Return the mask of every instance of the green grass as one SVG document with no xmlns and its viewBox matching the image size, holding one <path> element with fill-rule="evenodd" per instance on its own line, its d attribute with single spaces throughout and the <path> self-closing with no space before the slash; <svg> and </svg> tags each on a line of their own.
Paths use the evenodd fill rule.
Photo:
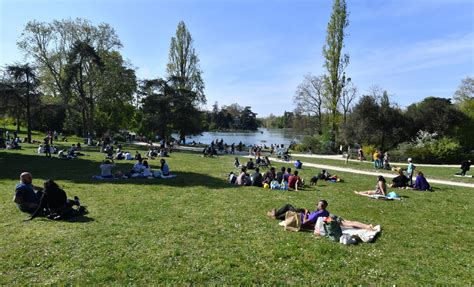
<svg viewBox="0 0 474 287">
<path fill-rule="evenodd" d="M 472 189 L 441 186 L 434 193 L 397 190 L 405 200 L 392 202 L 377 201 L 353 194 L 352 190 L 369 190 L 375 185 L 375 177 L 338 172 L 346 180 L 342 183 L 321 183 L 316 187 L 307 187 L 301 192 L 283 192 L 251 187 L 235 187 L 226 183 L 226 174 L 232 170 L 233 157 L 203 158 L 191 153 L 174 153 L 167 160 L 177 178 L 165 180 L 134 179 L 111 182 L 91 180 L 91 176 L 99 172 L 98 164 L 104 157 L 93 149 L 86 152 L 88 156 L 72 161 L 49 159 L 33 153 L 36 146 L 25 144 L 22 151 L 0 151 L 0 231 L 0 285 L 58 284 L 116 284 L 121 285 L 176 284 L 180 285 L 199 284 L 265 285 L 376 284 L 453 284 L 472 285 L 474 222 Z M 294 233 L 285 231 L 274 221 L 265 217 L 265 211 L 289 202 L 300 207 L 313 208 L 317 199 L 328 199 L 330 211 L 348 219 L 381 225 L 383 232 L 374 243 L 346 246 L 331 242 L 324 238 L 314 238 L 311 233 Z M 17 210 L 12 201 L 13 190 L 20 173 L 26 170 L 31 171 L 38 186 L 49 177 L 55 179 L 71 197 L 77 194 L 90 211 L 86 218 L 70 222 L 56 222 L 42 218 L 23 223 L 26 216 Z M 308 179 L 317 169 L 304 168 L 301 175 Z M 118 168 L 125 171 L 131 168 L 132 163 L 120 162 Z M 159 165 L 157 160 L 151 160 L 152 167 Z"/>
<path fill-rule="evenodd" d="M 378 171 L 388 173 L 392 173 L 396 174 L 396 172 L 389 171 L 387 170 L 375 169 L 372 162 L 365 161 L 361 162 L 357 161 L 349 161 L 347 165 L 344 160 L 330 159 L 303 157 L 294 156 L 293 160 L 299 159 L 303 162 L 328 165 L 342 167 L 351 168 L 360 170 L 376 172 Z M 417 166 L 416 170 L 422 171 L 424 175 L 428 178 L 443 180 L 447 180 L 457 182 L 474 183 L 474 178 L 466 178 L 456 177 L 453 175 L 461 170 L 457 167 L 433 166 Z M 405 168 L 408 166 L 405 164 L 403 165 L 396 165 Z M 468 174 L 472 174 L 469 171 Z"/>
</svg>

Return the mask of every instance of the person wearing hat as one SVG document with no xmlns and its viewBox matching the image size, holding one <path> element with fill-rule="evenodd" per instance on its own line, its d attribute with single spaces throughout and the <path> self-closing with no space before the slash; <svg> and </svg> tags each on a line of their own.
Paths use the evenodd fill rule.
<svg viewBox="0 0 474 287">
<path fill-rule="evenodd" d="M 416 168 L 416 167 L 412 162 L 412 158 L 408 158 L 407 161 L 408 161 L 407 172 L 407 177 L 409 182 L 409 186 L 412 186 L 413 184 L 413 180 L 412 180 L 414 172 Z"/>
</svg>

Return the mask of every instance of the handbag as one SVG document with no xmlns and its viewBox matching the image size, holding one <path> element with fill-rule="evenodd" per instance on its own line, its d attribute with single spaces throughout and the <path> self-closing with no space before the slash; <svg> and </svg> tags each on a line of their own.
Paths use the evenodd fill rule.
<svg viewBox="0 0 474 287">
<path fill-rule="evenodd" d="M 301 214 L 297 212 L 289 211 L 287 211 L 285 215 L 285 220 L 280 223 L 280 225 L 284 226 L 284 229 L 289 231 L 298 232 L 301 228 Z"/>
</svg>

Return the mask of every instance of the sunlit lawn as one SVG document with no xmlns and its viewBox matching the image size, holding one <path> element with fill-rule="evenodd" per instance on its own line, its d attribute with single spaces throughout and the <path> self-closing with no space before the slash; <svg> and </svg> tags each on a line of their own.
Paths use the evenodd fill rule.
<svg viewBox="0 0 474 287">
<path fill-rule="evenodd" d="M 303 162 L 313 163 L 320 164 L 343 167 L 375 172 L 391 173 L 396 174 L 396 172 L 380 169 L 375 169 L 372 162 L 365 161 L 361 162 L 357 161 L 350 161 L 346 164 L 344 160 L 301 157 L 295 156 L 293 160 L 299 159 Z M 422 171 L 427 178 L 429 178 L 459 182 L 474 183 L 474 178 L 464 178 L 453 176 L 460 171 L 460 167 L 453 167 L 439 166 L 435 167 L 429 166 L 417 166 L 416 170 Z M 405 164 L 403 165 L 395 165 L 401 167 L 405 168 L 408 166 Z M 474 174 L 471 170 L 468 174 Z M 417 165 L 415 161 L 415 166 Z"/>
<path fill-rule="evenodd" d="M 92 175 L 100 173 L 98 166 L 103 157 L 95 147 L 85 152 L 89 155 L 72 161 L 47 158 L 34 154 L 35 145 L 23 145 L 27 148 L 20 151 L 0 151 L 0 229 L 0 285 L 56 284 L 209 284 L 255 284 L 278 285 L 284 284 L 307 285 L 347 283 L 352 284 L 455 284 L 472 285 L 474 238 L 473 189 L 439 186 L 434 193 L 402 190 L 396 192 L 406 197 L 401 201 L 385 202 L 354 195 L 352 191 L 372 189 L 375 184 L 375 177 L 338 173 L 346 180 L 342 183 L 319 183 L 317 187 L 307 187 L 301 192 L 284 192 L 248 187 L 239 188 L 226 183 L 226 176 L 232 169 L 233 157 L 204 158 L 192 153 L 174 153 L 167 159 L 172 170 L 179 177 L 172 179 L 138 179 L 109 182 L 92 180 Z M 265 217 L 265 211 L 289 202 L 300 207 L 313 208 L 317 200 L 322 198 L 329 200 L 329 210 L 347 219 L 382 225 L 383 233 L 374 243 L 346 246 L 323 239 L 314 238 L 311 233 L 294 233 L 285 231 L 274 221 Z M 20 172 L 31 171 L 38 186 L 49 177 L 55 179 L 67 192 L 69 196 L 78 195 L 91 212 L 86 217 L 72 222 L 56 222 L 41 218 L 25 223 L 26 215 L 18 211 L 12 201 L 13 191 Z M 132 162 L 121 161 L 117 169 L 125 171 L 131 169 Z M 316 173 L 316 169 L 303 168 L 302 175 L 307 178 Z M 158 160 L 151 160 L 152 167 L 158 166 Z"/>
</svg>

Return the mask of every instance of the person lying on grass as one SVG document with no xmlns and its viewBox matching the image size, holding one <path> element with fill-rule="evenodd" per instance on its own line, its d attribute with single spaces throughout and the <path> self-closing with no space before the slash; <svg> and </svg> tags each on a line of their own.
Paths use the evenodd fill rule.
<svg viewBox="0 0 474 287">
<path fill-rule="evenodd" d="M 287 211 L 291 211 L 299 213 L 301 216 L 301 230 L 313 230 L 317 221 L 319 217 L 329 217 L 330 213 L 326 209 L 328 205 L 327 200 L 320 200 L 317 204 L 317 211 L 310 211 L 306 209 L 296 208 L 290 204 L 287 204 L 282 207 L 278 209 L 273 209 L 267 212 L 267 216 L 281 221 L 285 220 L 285 216 Z M 346 220 L 341 218 L 340 225 L 344 227 L 351 228 L 357 228 L 369 230 L 377 230 L 372 225 L 359 222 Z"/>
<path fill-rule="evenodd" d="M 79 198 L 75 195 L 74 200 L 69 200 L 64 190 L 63 190 L 52 180 L 50 179 L 44 182 L 44 189 L 43 194 L 41 198 L 40 203 L 34 213 L 26 220 L 31 220 L 35 218 L 44 214 L 48 216 L 48 218 L 57 220 L 62 219 L 68 218 L 79 215 L 83 215 L 87 213 L 87 211 L 84 206 L 80 206 Z M 74 209 L 73 206 L 78 206 L 78 209 Z"/>
<path fill-rule="evenodd" d="M 32 214 L 38 207 L 40 203 L 41 198 L 43 194 L 43 188 L 36 186 L 32 185 L 32 177 L 31 173 L 27 172 L 23 172 L 20 176 L 20 183 L 16 185 L 14 198 L 14 202 L 15 202 L 20 211 Z"/>
<path fill-rule="evenodd" d="M 359 192 L 355 191 L 353 192 L 360 195 L 368 196 L 377 195 L 381 195 L 385 196 L 387 193 L 387 188 L 386 181 L 384 177 L 380 175 L 381 176 L 378 176 L 377 184 L 376 185 L 375 190 L 363 191 Z"/>
<path fill-rule="evenodd" d="M 337 182 L 342 180 L 336 175 L 331 175 L 327 170 L 323 169 L 317 176 L 318 180 L 324 180 L 326 181 Z"/>
<path fill-rule="evenodd" d="M 290 204 L 287 204 L 282 207 L 278 209 L 273 209 L 267 212 L 267 216 L 281 221 L 285 220 L 285 216 L 287 211 L 291 211 L 299 213 L 301 216 L 301 229 L 309 230 L 314 228 L 315 223 L 319 217 L 325 217 L 329 216 L 329 212 L 326 209 L 328 205 L 327 200 L 320 200 L 316 205 L 317 209 L 314 211 L 310 211 L 306 209 L 297 208 Z"/>
</svg>

